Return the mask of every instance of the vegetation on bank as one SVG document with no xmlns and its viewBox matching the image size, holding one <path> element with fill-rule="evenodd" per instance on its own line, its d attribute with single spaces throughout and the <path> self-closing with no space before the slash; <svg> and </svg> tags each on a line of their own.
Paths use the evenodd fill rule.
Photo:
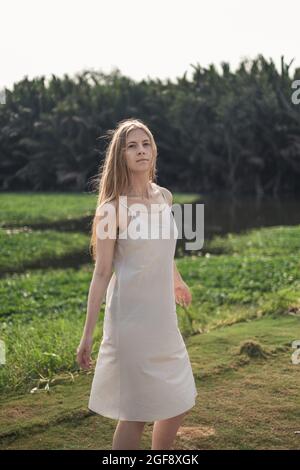
<svg viewBox="0 0 300 470">
<path fill-rule="evenodd" d="M 120 121 L 132 117 L 141 119 L 151 128 L 158 147 L 158 171 L 161 181 L 174 190 L 212 192 L 216 189 L 236 194 L 245 192 L 261 196 L 265 194 L 299 193 L 299 135 L 300 107 L 293 104 L 292 95 L 298 91 L 291 84 L 300 77 L 300 68 L 290 71 L 291 62 L 286 64 L 283 55 L 278 69 L 272 59 L 266 59 L 260 54 L 253 59 L 243 59 L 234 72 L 228 63 L 222 62 L 218 68 L 213 64 L 203 68 L 199 63 L 191 65 L 191 78 L 186 73 L 175 80 L 145 79 L 137 81 L 122 75 L 118 69 L 107 75 L 101 71 L 87 70 L 72 77 L 66 74 L 61 78 L 53 75 L 49 80 L 42 76 L 31 80 L 26 77 L 15 84 L 12 90 L 6 90 L 5 104 L 0 105 L 0 189 L 5 191 L 24 190 L 45 191 L 86 191 L 97 173 L 108 142 L 102 137 Z"/>
<path fill-rule="evenodd" d="M 191 306 L 186 309 L 177 306 L 179 325 L 188 349 L 199 393 L 196 405 L 178 434 L 174 448 L 197 449 L 285 449 L 300 448 L 297 432 L 299 420 L 299 365 L 291 363 L 292 341 L 300 339 L 300 226 L 280 226 L 250 230 L 242 234 L 229 234 L 224 237 L 216 237 L 205 243 L 205 252 L 176 259 L 176 263 L 183 278 L 191 288 L 193 299 Z M 6 364 L 0 366 L 0 448 L 37 449 L 110 448 L 115 421 L 91 414 L 86 407 L 93 373 L 79 370 L 75 357 L 85 318 L 88 290 L 93 268 L 92 263 L 81 258 L 75 266 L 71 262 L 87 251 L 89 237 L 84 231 L 58 231 L 55 222 L 75 210 L 75 195 L 68 197 L 69 212 L 63 207 L 62 200 L 56 203 L 58 220 L 54 217 L 55 197 L 49 195 L 48 205 L 43 201 L 43 215 L 52 228 L 34 230 L 8 226 L 21 216 L 18 207 L 14 216 L 13 206 L 6 211 L 6 227 L 0 230 L 1 249 L 0 254 L 0 337 L 6 344 Z M 95 365 L 101 338 L 105 305 L 103 301 L 94 337 L 92 358 Z M 31 206 L 33 224 L 41 221 L 38 210 L 39 198 L 27 196 Z M 150 448 L 152 424 L 147 424 L 142 442 L 142 448 Z M 78 206 L 82 216 L 88 208 L 89 199 L 78 197 Z"/>
</svg>

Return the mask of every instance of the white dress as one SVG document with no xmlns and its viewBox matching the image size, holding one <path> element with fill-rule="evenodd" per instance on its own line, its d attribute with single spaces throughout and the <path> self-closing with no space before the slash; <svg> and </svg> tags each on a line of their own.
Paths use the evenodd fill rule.
<svg viewBox="0 0 300 470">
<path fill-rule="evenodd" d="M 116 241 L 113 264 L 114 270 L 107 289 L 102 339 L 95 369 L 88 406 L 90 410 L 103 416 L 118 420 L 141 421 L 155 421 L 176 416 L 192 408 L 198 395 L 187 350 L 178 326 L 173 281 L 173 263 L 178 232 L 175 220 L 168 203 L 160 204 L 157 210 L 151 209 L 151 215 L 147 209 L 135 211 L 124 204 L 122 195 L 119 200 L 129 211 L 132 217 L 126 230 L 121 231 Z M 132 224 L 141 229 L 142 237 L 135 239 L 131 238 L 129 231 Z M 151 230 L 155 232 L 156 238 L 145 235 L 150 226 L 147 221 L 151 222 Z M 167 236 L 160 232 L 167 229 Z"/>
</svg>

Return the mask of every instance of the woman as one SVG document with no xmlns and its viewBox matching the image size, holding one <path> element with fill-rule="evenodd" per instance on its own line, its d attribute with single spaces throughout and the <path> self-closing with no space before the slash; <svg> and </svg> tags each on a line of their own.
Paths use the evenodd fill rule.
<svg viewBox="0 0 300 470">
<path fill-rule="evenodd" d="M 192 299 L 191 293 L 176 268 L 174 256 L 178 232 L 171 209 L 173 196 L 170 191 L 157 185 L 154 181 L 156 177 L 157 148 L 152 133 L 142 121 L 135 119 L 128 119 L 120 122 L 114 131 L 107 150 L 100 178 L 98 203 L 92 229 L 91 246 L 95 267 L 89 291 L 86 320 L 81 341 L 77 351 L 77 363 L 84 369 L 91 367 L 92 336 L 105 291 L 106 299 L 102 341 L 100 347 L 89 400 L 89 409 L 103 416 L 118 420 L 111 449 L 138 449 L 144 425 L 149 421 L 154 421 L 152 440 L 152 449 L 169 449 L 175 438 L 179 427 L 187 411 L 194 406 L 197 392 L 188 354 L 177 323 L 176 304 L 189 305 Z M 158 228 L 169 229 L 169 236 L 162 238 L 152 235 Z M 135 236 L 142 228 L 142 237 Z M 156 222 L 162 215 L 163 223 Z M 147 230 L 151 225 L 151 236 Z"/>
</svg>

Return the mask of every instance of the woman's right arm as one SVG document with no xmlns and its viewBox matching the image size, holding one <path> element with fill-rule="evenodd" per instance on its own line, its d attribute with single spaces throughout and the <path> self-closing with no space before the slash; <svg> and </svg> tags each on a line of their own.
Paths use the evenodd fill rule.
<svg viewBox="0 0 300 470">
<path fill-rule="evenodd" d="M 93 332 L 96 325 L 101 305 L 104 297 L 111 277 L 116 239 L 117 217 L 116 204 L 113 202 L 109 202 L 114 207 L 115 213 L 110 206 L 109 212 L 105 214 L 107 207 L 105 203 L 96 214 L 97 227 L 96 248 L 96 260 L 93 274 L 89 290 L 87 304 L 87 311 L 85 323 L 81 340 L 77 350 L 77 361 L 80 367 L 87 369 L 91 366 L 91 353 L 93 337 Z M 108 235 L 103 234 L 103 229 Z"/>
</svg>

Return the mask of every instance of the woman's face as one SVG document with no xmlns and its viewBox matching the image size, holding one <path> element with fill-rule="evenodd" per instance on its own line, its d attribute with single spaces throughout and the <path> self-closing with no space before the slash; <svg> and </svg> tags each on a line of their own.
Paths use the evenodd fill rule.
<svg viewBox="0 0 300 470">
<path fill-rule="evenodd" d="M 152 165 L 152 149 L 150 140 L 147 134 L 144 130 L 140 129 L 134 129 L 129 132 L 127 136 L 126 148 L 125 155 L 127 165 L 130 171 L 135 172 L 145 172 L 149 173 Z"/>
</svg>

